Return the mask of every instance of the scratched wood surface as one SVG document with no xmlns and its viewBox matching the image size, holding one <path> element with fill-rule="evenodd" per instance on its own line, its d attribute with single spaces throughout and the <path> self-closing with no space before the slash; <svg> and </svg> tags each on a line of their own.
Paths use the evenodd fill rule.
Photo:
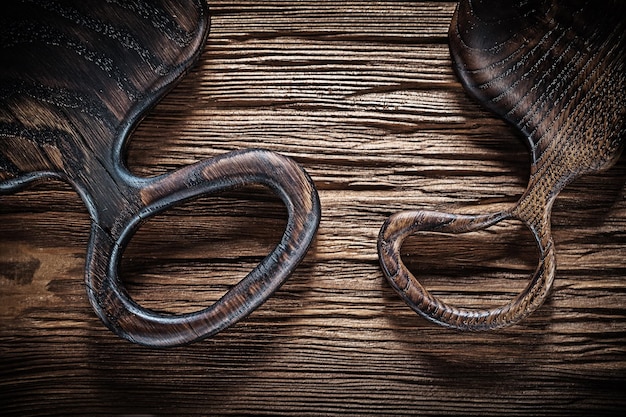
<svg viewBox="0 0 626 417">
<path fill-rule="evenodd" d="M 612 170 L 576 181 L 556 201 L 553 221 L 558 267 L 555 287 L 548 303 L 519 325 L 492 333 L 464 333 L 442 329 L 416 316 L 391 290 L 379 270 L 376 252 L 377 232 L 387 215 L 404 208 L 486 210 L 491 205 L 516 200 L 525 187 L 529 169 L 528 153 L 514 131 L 466 97 L 451 69 L 446 36 L 455 2 L 316 2 L 304 1 L 211 1 L 212 27 L 208 44 L 197 66 L 146 118 L 134 134 L 127 156 L 134 173 L 153 175 L 231 150 L 262 146 L 294 158 L 309 172 L 319 189 L 323 213 L 318 237 L 297 272 L 267 303 L 242 322 L 208 340 L 182 348 L 155 350 L 129 344 L 108 331 L 90 309 L 82 279 L 90 221 L 79 197 L 64 183 L 51 181 L 11 196 L 0 196 L 0 415 L 333 415 L 620 415 L 626 406 L 626 215 L 624 158 Z M 193 311 L 214 301 L 266 254 L 281 236 L 287 213 L 277 198 L 260 187 L 200 198 L 149 220 L 136 234 L 124 256 L 121 273 L 134 298 L 147 307 L 173 312 Z M 533 239 L 518 223 L 510 222 L 484 232 L 460 237 L 416 236 L 405 244 L 404 260 L 427 285 L 446 300 L 468 306 L 493 306 L 521 290 L 536 263 Z"/>
</svg>

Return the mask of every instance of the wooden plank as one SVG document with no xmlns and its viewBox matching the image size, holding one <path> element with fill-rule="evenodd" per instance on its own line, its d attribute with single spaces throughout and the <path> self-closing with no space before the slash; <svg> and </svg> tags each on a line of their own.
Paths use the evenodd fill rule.
<svg viewBox="0 0 626 417">
<path fill-rule="evenodd" d="M 513 131 L 467 97 L 452 72 L 445 38 L 454 2 L 213 1 L 211 37 L 198 65 L 138 126 L 128 150 L 129 165 L 135 174 L 154 175 L 231 150 L 260 146 L 292 156 L 309 172 L 319 189 L 323 215 L 317 239 L 296 273 L 267 303 L 242 322 L 211 339 L 183 348 L 155 350 L 133 345 L 108 332 L 90 309 L 82 279 L 90 221 L 78 196 L 67 186 L 55 181 L 9 196 L 0 196 L 0 406 L 3 415 L 233 415 L 237 414 L 310 415 L 619 415 L 626 405 L 626 325 L 624 160 L 605 173 L 584 178 L 568 187 L 556 203 L 553 219 L 558 261 L 557 281 L 548 303 L 519 325 L 493 333 L 462 333 L 433 326 L 408 309 L 385 282 L 377 263 L 376 236 L 387 215 L 404 208 L 488 211 L 489 206 L 514 202 L 524 189 L 528 174 L 528 153 Z M 279 200 L 266 190 L 253 188 L 201 198 L 148 220 L 133 239 L 121 266 L 131 294 L 146 307 L 173 312 L 191 311 L 209 304 L 256 264 L 280 238 L 286 214 Z M 521 289 L 534 266 L 534 247 L 528 233 L 513 221 L 488 231 L 459 238 L 415 236 L 404 247 L 405 262 L 415 271 L 424 268 L 424 282 L 445 299 L 467 305 L 495 305 Z"/>
</svg>

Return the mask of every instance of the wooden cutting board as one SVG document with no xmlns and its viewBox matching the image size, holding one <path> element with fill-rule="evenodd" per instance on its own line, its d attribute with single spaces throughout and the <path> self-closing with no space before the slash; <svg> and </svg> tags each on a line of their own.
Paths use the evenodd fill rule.
<svg viewBox="0 0 626 417">
<path fill-rule="evenodd" d="M 459 333 L 430 324 L 405 306 L 383 277 L 377 260 L 376 239 L 381 225 L 390 214 L 407 208 L 461 211 L 468 206 L 491 208 L 518 200 L 529 177 L 529 155 L 514 130 L 469 99 L 453 72 L 446 39 L 455 2 L 214 2 L 210 2 L 211 34 L 197 65 L 152 111 L 134 133 L 128 152 L 130 171 L 141 176 L 156 175 L 230 151 L 260 146 L 289 156 L 309 172 L 319 191 L 323 217 L 311 250 L 286 284 L 248 318 L 214 337 L 186 347 L 158 351 L 132 344 L 111 333 L 93 313 L 82 283 L 90 221 L 81 199 L 65 184 L 53 180 L 0 200 L 0 410 L 3 415 L 212 415 L 245 414 L 442 415 L 619 415 L 626 405 L 626 302 L 625 281 L 626 203 L 623 196 L 626 167 L 623 158 L 607 172 L 577 180 L 563 191 L 553 208 L 552 231 L 558 250 L 558 273 L 551 296 L 541 308 L 518 325 L 491 333 Z M 137 231 L 122 259 L 121 274 L 132 296 L 147 307 L 177 313 L 196 310 L 214 301 L 258 263 L 279 240 L 287 218 L 281 200 L 263 189 L 253 187 L 197 200 L 154 217 Z M 435 272 L 424 285 L 450 303 L 482 308 L 500 304 L 520 292 L 536 264 L 535 242 L 523 226 L 512 221 L 504 226 L 519 233 L 480 232 L 453 239 L 441 235 L 407 240 L 402 257 L 409 268 L 423 267 Z"/>
</svg>

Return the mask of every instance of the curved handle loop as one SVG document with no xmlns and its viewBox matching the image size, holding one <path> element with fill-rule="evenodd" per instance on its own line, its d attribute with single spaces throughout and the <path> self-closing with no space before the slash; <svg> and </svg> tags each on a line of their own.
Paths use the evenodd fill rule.
<svg viewBox="0 0 626 417">
<path fill-rule="evenodd" d="M 503 327 L 516 323 L 537 309 L 544 301 L 552 285 L 556 268 L 555 264 L 554 247 L 549 228 L 538 234 L 535 228 L 530 227 L 536 239 L 540 255 L 539 263 L 528 285 L 518 296 L 505 305 L 487 310 L 479 309 L 458 308 L 445 303 L 426 290 L 404 264 L 400 256 L 402 243 L 411 234 L 422 231 L 426 231 L 457 234 L 484 229 L 512 216 L 509 212 L 504 212 L 482 215 L 458 215 L 428 211 L 407 211 L 394 214 L 385 222 L 379 234 L 378 247 L 379 258 L 384 275 L 394 289 L 411 308 L 427 319 L 444 326 L 464 330 L 489 330 Z"/>
<path fill-rule="evenodd" d="M 139 344 L 157 347 L 167 347 L 185 344 L 211 336 L 248 315 L 276 291 L 286 280 L 305 255 L 318 227 L 320 218 L 320 205 L 318 195 L 310 178 L 292 159 L 260 149 L 231 153 L 186 167 L 165 176 L 158 177 L 138 191 L 143 206 L 123 224 L 119 232 L 110 232 L 99 224 L 93 223 L 86 269 L 86 282 L 90 301 L 95 311 L 108 327 L 122 337 Z M 119 278 L 118 271 L 121 256 L 128 242 L 143 220 L 177 203 L 202 195 L 252 183 L 268 185 L 286 204 L 289 217 L 285 232 L 275 249 L 245 277 L 210 307 L 193 313 L 174 315 L 162 314 L 141 306 L 131 299 Z"/>
</svg>

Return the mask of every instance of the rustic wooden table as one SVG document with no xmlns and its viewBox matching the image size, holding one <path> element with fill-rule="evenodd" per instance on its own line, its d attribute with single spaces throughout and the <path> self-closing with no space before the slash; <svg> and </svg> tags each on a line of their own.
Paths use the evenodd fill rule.
<svg viewBox="0 0 626 417">
<path fill-rule="evenodd" d="M 408 309 L 383 278 L 377 260 L 376 237 L 387 215 L 404 208 L 487 211 L 488 206 L 517 200 L 528 177 L 528 152 L 513 130 L 468 99 L 453 73 L 447 46 L 447 30 L 455 2 L 301 1 L 211 1 L 212 31 L 199 64 L 146 118 L 134 134 L 127 157 L 134 173 L 153 175 L 232 150 L 261 146 L 292 157 L 308 171 L 319 189 L 323 213 L 319 233 L 307 257 L 288 282 L 264 305 L 245 320 L 210 339 L 186 347 L 158 350 L 133 345 L 109 332 L 90 309 L 82 279 L 90 221 L 79 197 L 62 182 L 49 182 L 0 199 L 0 415 L 335 415 L 620 415 L 626 407 L 626 206 L 624 192 L 625 160 L 608 171 L 573 183 L 557 200 L 553 220 L 559 270 L 550 300 L 527 320 L 508 329 L 489 333 L 464 333 L 433 326 Z M 150 219 L 134 236 L 120 269 L 133 297 L 147 307 L 173 312 L 193 311 L 211 303 L 258 262 L 279 240 L 287 215 L 279 199 L 260 187 L 203 197 Z M 404 260 L 433 291 L 456 304 L 493 307 L 520 291 L 537 263 L 530 234 L 513 221 L 484 232 L 458 237 L 415 236 L 404 245 Z"/>
</svg>

